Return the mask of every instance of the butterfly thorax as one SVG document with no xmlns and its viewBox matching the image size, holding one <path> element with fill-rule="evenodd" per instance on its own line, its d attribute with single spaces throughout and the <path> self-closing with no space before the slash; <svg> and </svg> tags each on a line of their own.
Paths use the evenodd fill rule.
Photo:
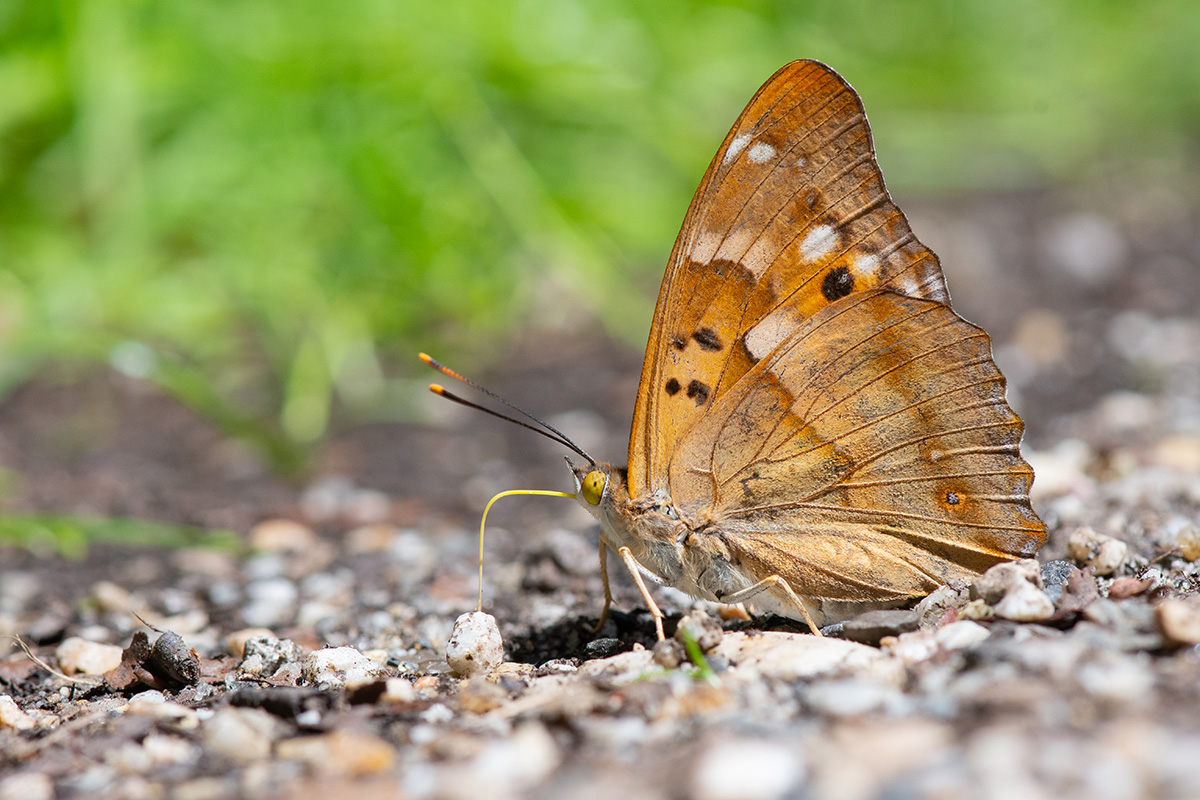
<svg viewBox="0 0 1200 800">
<path fill-rule="evenodd" d="M 640 497 L 630 498 L 625 470 L 606 464 L 573 469 L 578 484 L 590 470 L 602 470 L 608 477 L 599 502 L 593 505 L 580 496 L 580 503 L 600 522 L 602 539 L 614 552 L 627 547 L 640 566 L 658 580 L 696 597 L 716 601 L 752 584 L 732 563 L 728 548 L 719 533 L 711 527 L 706 514 L 695 516 L 685 513 L 675 505 L 665 488 Z"/>
</svg>

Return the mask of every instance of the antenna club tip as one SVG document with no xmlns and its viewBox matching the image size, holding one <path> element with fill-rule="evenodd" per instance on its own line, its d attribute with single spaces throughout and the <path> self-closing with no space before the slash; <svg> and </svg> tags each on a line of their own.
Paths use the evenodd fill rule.
<svg viewBox="0 0 1200 800">
<path fill-rule="evenodd" d="M 433 383 L 429 385 L 429 390 L 433 393 L 439 395 L 444 395 L 445 391 L 444 387 L 440 384 Z"/>
<path fill-rule="evenodd" d="M 427 354 L 423 352 L 418 352 L 418 359 L 424 363 L 431 365 L 435 362 L 433 358 Z"/>
</svg>

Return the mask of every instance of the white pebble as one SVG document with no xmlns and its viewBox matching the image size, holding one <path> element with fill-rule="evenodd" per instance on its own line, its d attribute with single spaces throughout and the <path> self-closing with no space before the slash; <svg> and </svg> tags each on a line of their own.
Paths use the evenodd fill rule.
<svg viewBox="0 0 1200 800">
<path fill-rule="evenodd" d="M 693 779 L 693 796 L 706 800 L 766 800 L 787 796 L 805 779 L 804 765 L 797 750 L 780 743 L 763 740 L 735 740 L 719 742 L 711 746 L 697 761 Z"/>
<path fill-rule="evenodd" d="M 485 674 L 496 668 L 503 660 L 503 641 L 494 617 L 485 613 L 476 611 L 463 614 L 456 620 L 446 648 L 446 660 L 456 674 L 462 677 L 468 677 L 478 674 Z"/>
<path fill-rule="evenodd" d="M 303 682 L 312 685 L 321 685 L 329 687 L 343 686 L 350 688 L 390 677 L 388 668 L 350 647 L 323 648 L 313 652 L 304 660 L 301 673 Z"/>
<path fill-rule="evenodd" d="M 70 637 L 62 642 L 55 650 L 61 670 L 68 675 L 81 674 L 100 675 L 120 665 L 122 653 L 122 647 L 90 641 L 77 637 Z"/>
<path fill-rule="evenodd" d="M 1000 618 L 1016 621 L 1040 621 L 1049 619 L 1054 613 L 1054 604 L 1044 592 L 1031 583 L 1022 581 L 1013 586 L 1010 590 L 994 607 L 995 615 Z"/>
<path fill-rule="evenodd" d="M 0 800 L 54 800 L 54 785 L 48 774 L 37 772 L 12 772 L 0 782 Z"/>
<path fill-rule="evenodd" d="M 1128 549 L 1127 543 L 1096 532 L 1090 528 L 1084 526 L 1072 533 L 1068 542 L 1068 553 L 1071 558 L 1093 568 L 1097 575 L 1103 576 L 1112 574 L 1124 560 Z"/>
<path fill-rule="evenodd" d="M 31 717 L 23 711 L 9 695 L 0 695 L 0 729 L 12 728 L 16 730 L 28 730 L 34 727 L 35 723 Z"/>
</svg>

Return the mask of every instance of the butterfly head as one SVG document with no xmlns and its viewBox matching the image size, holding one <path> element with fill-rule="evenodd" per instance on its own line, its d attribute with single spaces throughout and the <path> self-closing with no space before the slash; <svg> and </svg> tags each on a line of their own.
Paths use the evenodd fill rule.
<svg viewBox="0 0 1200 800">
<path fill-rule="evenodd" d="M 576 496 L 582 506 L 595 516 L 600 517 L 608 510 L 612 508 L 616 500 L 626 492 L 624 470 L 602 462 L 589 463 L 577 466 L 567 458 L 575 482 Z"/>
</svg>

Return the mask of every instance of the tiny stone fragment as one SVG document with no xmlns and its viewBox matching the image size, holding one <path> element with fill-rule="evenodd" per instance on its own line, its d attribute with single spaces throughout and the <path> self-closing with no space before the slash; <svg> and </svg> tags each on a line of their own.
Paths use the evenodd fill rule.
<svg viewBox="0 0 1200 800">
<path fill-rule="evenodd" d="M 48 774 L 41 772 L 11 772 L 0 780 L 0 800 L 54 800 L 55 795 L 53 782 Z"/>
<path fill-rule="evenodd" d="M 1020 582 L 994 606 L 996 617 L 1016 621 L 1041 621 L 1050 619 L 1054 615 L 1055 609 L 1054 604 L 1046 594 L 1031 583 Z"/>
<path fill-rule="evenodd" d="M 683 646 L 674 639 L 666 639 L 657 642 L 652 651 L 652 658 L 655 663 L 662 667 L 669 669 L 677 668 L 683 661 L 686 655 Z"/>
<path fill-rule="evenodd" d="M 301 679 L 306 684 L 330 687 L 344 687 L 348 688 L 386 678 L 391 677 L 391 673 L 386 666 L 371 659 L 352 647 L 337 647 L 318 650 L 312 653 L 304 660 L 301 671 Z"/>
<path fill-rule="evenodd" d="M 122 647 L 90 641 L 77 637 L 70 637 L 59 645 L 56 652 L 60 667 L 65 674 L 70 675 L 81 674 L 100 675 L 120 665 L 122 658 Z"/>
<path fill-rule="evenodd" d="M 258 627 L 241 629 L 230 634 L 225 638 L 225 650 L 239 660 L 243 658 L 245 645 L 249 639 L 262 637 L 269 638 L 276 638 L 274 632 L 267 628 Z"/>
<path fill-rule="evenodd" d="M 0 730 L 10 728 L 18 731 L 32 729 L 35 725 L 34 720 L 20 708 L 10 695 L 0 695 Z"/>
<path fill-rule="evenodd" d="M 259 709 L 230 707 L 218 710 L 213 717 L 204 724 L 201 730 L 201 737 L 206 747 L 206 752 L 235 763 L 247 764 L 270 757 L 273 740 L 282 728 L 282 724 L 267 712 Z"/>
<path fill-rule="evenodd" d="M 1042 589 L 1041 567 L 1036 560 L 1029 559 L 1012 562 L 1005 562 L 992 567 L 973 581 L 970 588 L 970 597 L 974 600 L 980 599 L 989 605 L 995 606 L 1010 592 L 1023 583 L 1028 583 L 1038 590 Z"/>
<path fill-rule="evenodd" d="M 366 775 L 390 770 L 395 764 L 395 750 L 391 745 L 373 734 L 352 730 L 339 730 L 315 736 L 294 737 L 278 743 L 277 752 L 281 758 L 302 761 L 321 773 L 339 775 Z"/>
<path fill-rule="evenodd" d="M 936 589 L 916 605 L 914 609 L 918 616 L 920 627 L 929 627 L 940 623 L 947 612 L 953 609 L 956 612 L 962 609 L 970 600 L 970 585 L 967 581 L 959 579 L 950 582 Z"/>
<path fill-rule="evenodd" d="M 843 637 L 852 641 L 875 646 L 886 636 L 897 636 L 917 629 L 921 618 L 915 609 L 885 609 L 866 612 L 846 621 L 843 627 Z"/>
<path fill-rule="evenodd" d="M 717 647 L 721 642 L 724 632 L 720 622 L 702 610 L 695 610 L 682 617 L 677 625 L 673 638 L 686 647 L 686 642 L 689 637 L 698 645 L 702 653 L 706 653 Z"/>
<path fill-rule="evenodd" d="M 483 714 L 498 708 L 508 700 L 508 695 L 501 687 L 480 676 L 464 680 L 459 686 L 458 697 L 462 709 L 470 713 Z"/>
<path fill-rule="evenodd" d="M 606 637 L 593 640 L 587 643 L 584 648 L 586 656 L 590 658 L 604 658 L 615 654 L 621 651 L 622 643 L 618 638 Z"/>
<path fill-rule="evenodd" d="M 1043 589 L 1052 602 L 1057 604 L 1071 575 L 1079 569 L 1067 561 L 1055 560 L 1042 565 L 1041 574 Z"/>
<path fill-rule="evenodd" d="M 1200 560 L 1200 526 L 1194 525 L 1187 525 L 1176 533 L 1176 545 L 1185 559 L 1189 561 L 1195 561 Z"/>
<path fill-rule="evenodd" d="M 488 614 L 476 611 L 458 616 L 446 647 L 446 661 L 458 676 L 465 677 L 487 673 L 496 668 L 503 660 L 503 641 L 494 617 Z"/>
<path fill-rule="evenodd" d="M 1124 542 L 1099 533 L 1088 527 L 1082 527 L 1073 532 L 1068 541 L 1068 553 L 1071 558 L 1094 569 L 1097 575 L 1104 576 L 1112 574 L 1122 563 L 1127 553 L 1128 547 Z"/>
<path fill-rule="evenodd" d="M 1168 643 L 1179 646 L 1200 645 L 1200 604 L 1193 598 L 1188 600 L 1172 599 L 1162 600 L 1155 609 L 1157 623 L 1164 638 Z"/>
<path fill-rule="evenodd" d="M 243 644 L 244 657 L 238 667 L 241 672 L 250 675 L 270 677 L 286 664 L 300 661 L 302 656 L 299 646 L 290 640 L 281 640 L 273 636 L 260 636 L 247 639 Z"/>
</svg>

